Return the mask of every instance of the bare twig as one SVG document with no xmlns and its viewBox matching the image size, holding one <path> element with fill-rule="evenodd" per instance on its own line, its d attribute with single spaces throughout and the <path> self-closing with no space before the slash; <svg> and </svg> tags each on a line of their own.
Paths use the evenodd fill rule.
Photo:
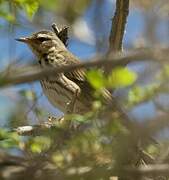
<svg viewBox="0 0 169 180">
<path fill-rule="evenodd" d="M 35 125 L 33 125 L 21 126 L 14 129 L 12 131 L 16 132 L 18 135 L 25 136 L 37 136 L 43 134 L 48 131 L 48 133 L 50 129 L 54 127 L 55 128 L 61 129 L 62 128 L 65 126 L 65 119 L 63 124 L 62 118 L 58 118 L 50 117 L 49 116 L 48 121 Z"/>
<path fill-rule="evenodd" d="M 46 130 L 51 128 L 53 124 L 49 122 L 46 122 L 41 124 L 35 125 L 30 126 L 32 125 L 24 126 L 22 126 L 12 130 L 16 132 L 17 132 L 18 135 L 25 136 L 31 136 L 29 135 L 37 136 L 44 133 L 41 132 L 47 131 Z"/>
</svg>

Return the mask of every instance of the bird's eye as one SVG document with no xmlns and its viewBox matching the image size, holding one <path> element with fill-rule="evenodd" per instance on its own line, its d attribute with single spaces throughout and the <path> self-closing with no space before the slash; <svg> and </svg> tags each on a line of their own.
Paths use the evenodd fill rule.
<svg viewBox="0 0 169 180">
<path fill-rule="evenodd" d="M 47 38 L 45 37 L 38 37 L 37 39 L 41 42 L 43 42 L 47 40 Z"/>
</svg>

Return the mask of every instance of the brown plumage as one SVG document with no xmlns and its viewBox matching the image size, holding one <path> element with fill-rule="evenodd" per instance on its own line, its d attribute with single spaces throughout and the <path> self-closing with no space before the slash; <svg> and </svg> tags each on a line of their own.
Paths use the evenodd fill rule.
<svg viewBox="0 0 169 180">
<path fill-rule="evenodd" d="M 66 73 L 56 74 L 56 76 L 51 76 L 41 80 L 42 87 L 45 94 L 53 105 L 61 110 L 62 112 L 66 113 L 70 110 L 67 109 L 69 105 L 75 97 L 74 109 L 74 113 L 82 114 L 92 109 L 91 108 L 93 98 L 93 94 L 94 90 L 88 82 L 85 77 L 85 69 L 80 69 Z M 64 66 L 72 64 L 80 63 L 79 59 L 70 52 L 67 49 L 63 43 L 56 35 L 54 32 L 45 30 L 35 33 L 28 37 L 18 39 L 18 40 L 26 43 L 30 47 L 32 51 L 36 56 L 38 60 L 41 67 L 45 68 L 48 66 L 57 67 Z M 109 104 L 112 100 L 111 94 L 105 89 L 103 92 L 103 100 L 105 104 Z"/>
</svg>

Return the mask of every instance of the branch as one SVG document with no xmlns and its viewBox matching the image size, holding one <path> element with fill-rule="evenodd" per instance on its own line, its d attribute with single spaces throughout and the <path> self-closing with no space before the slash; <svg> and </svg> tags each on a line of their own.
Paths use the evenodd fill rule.
<svg viewBox="0 0 169 180">
<path fill-rule="evenodd" d="M 93 67 L 103 67 L 108 66 L 112 68 L 114 68 L 120 66 L 125 66 L 130 63 L 133 62 L 143 61 L 152 60 L 152 59 L 159 63 L 163 63 L 168 61 L 169 52 L 168 48 L 164 49 L 158 49 L 151 49 L 137 50 L 133 51 L 130 53 L 109 55 L 109 57 L 105 58 L 94 59 L 93 61 L 88 61 L 83 63 L 75 64 L 70 65 L 56 68 L 51 68 L 51 67 L 43 69 L 35 67 L 31 69 L 32 68 L 28 67 L 28 71 L 26 67 L 24 71 L 21 71 L 24 73 L 19 73 L 19 75 L 16 75 L 16 73 L 13 73 L 12 76 L 7 74 L 6 76 L 0 76 L 0 87 L 10 86 L 13 85 L 31 82 L 35 81 L 40 80 L 48 76 L 55 75 L 58 73 L 63 73 L 73 71 L 77 69 L 85 68 L 87 69 Z M 22 69 L 24 68 L 19 68 Z"/>
<path fill-rule="evenodd" d="M 117 51 L 121 51 L 122 47 L 122 42 L 125 30 L 125 26 L 126 24 L 127 18 L 129 11 L 129 0 L 116 0 L 116 9 L 114 17 L 113 16 L 111 31 L 109 39 L 110 46 L 109 48 L 108 55 L 110 52 Z"/>
<path fill-rule="evenodd" d="M 44 132 L 44 131 L 49 130 L 52 126 L 53 125 L 48 122 L 47 122 L 45 123 L 44 123 L 36 125 L 22 126 L 14 129 L 13 131 L 17 133 L 18 135 L 25 136 L 30 136 L 34 135 L 32 136 L 37 136 L 45 133 Z"/>
<path fill-rule="evenodd" d="M 128 168 L 125 168 L 124 174 L 131 177 L 136 177 L 151 176 L 155 176 L 153 177 L 160 176 L 169 176 L 169 165 L 167 164 L 156 164 L 158 165 L 153 165 L 141 166 L 138 168 L 133 168 L 135 167 L 131 168 L 132 167 Z"/>
<path fill-rule="evenodd" d="M 48 131 L 52 129 L 50 128 L 54 128 L 60 130 L 66 127 L 66 125 L 67 121 L 62 118 L 58 118 L 50 117 L 49 116 L 48 121 L 35 125 L 33 125 L 21 126 L 14 129 L 12 131 L 16 132 L 18 135 L 23 136 L 36 136 L 41 135 L 46 133 L 44 132 L 50 132 Z"/>
</svg>

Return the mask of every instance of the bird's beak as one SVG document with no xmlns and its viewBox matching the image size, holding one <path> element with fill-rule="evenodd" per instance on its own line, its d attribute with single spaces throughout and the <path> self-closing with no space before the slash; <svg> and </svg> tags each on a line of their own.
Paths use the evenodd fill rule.
<svg viewBox="0 0 169 180">
<path fill-rule="evenodd" d="M 30 42 L 30 38 L 28 37 L 24 37 L 15 39 L 17 41 L 24 42 L 25 43 L 29 43 Z"/>
</svg>

